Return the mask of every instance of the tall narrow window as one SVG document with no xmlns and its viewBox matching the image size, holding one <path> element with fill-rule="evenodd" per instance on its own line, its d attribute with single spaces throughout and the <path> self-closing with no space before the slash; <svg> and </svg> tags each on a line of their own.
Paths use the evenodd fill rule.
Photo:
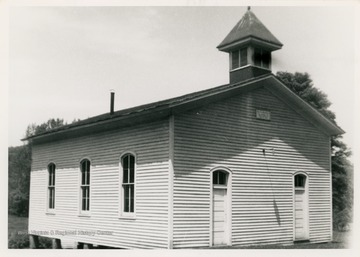
<svg viewBox="0 0 360 257">
<path fill-rule="evenodd" d="M 84 211 L 89 211 L 90 209 L 90 161 L 86 159 L 81 162 L 81 210 Z"/>
<path fill-rule="evenodd" d="M 134 213 L 134 208 L 135 200 L 134 202 L 135 190 L 135 157 L 131 154 L 127 154 L 123 156 L 122 161 L 122 194 L 123 197 L 122 210 L 123 213 Z"/>
<path fill-rule="evenodd" d="M 55 171 L 56 167 L 54 163 L 52 163 L 48 165 L 48 209 L 52 210 L 55 209 Z"/>
</svg>

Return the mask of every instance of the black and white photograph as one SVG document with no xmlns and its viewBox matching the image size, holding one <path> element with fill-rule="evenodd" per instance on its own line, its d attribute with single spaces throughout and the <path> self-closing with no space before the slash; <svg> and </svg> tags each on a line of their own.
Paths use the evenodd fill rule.
<svg viewBox="0 0 360 257">
<path fill-rule="evenodd" d="M 50 252 L 61 249 L 79 252 L 100 249 L 118 255 L 122 249 L 142 250 L 179 249 L 227 254 L 238 255 L 245 251 L 268 253 L 274 250 L 282 254 L 294 250 L 330 251 L 330 256 L 344 252 L 346 257 L 354 255 L 357 220 L 354 205 L 356 201 L 355 140 L 359 51 L 358 43 L 359 1 L 330 1 L 326 4 L 290 5 L 266 5 L 251 1 L 225 2 L 179 1 L 172 6 L 160 1 L 132 4 L 55 4 L 48 1 L 30 5 L 22 4 L 6 4 L 6 18 L 7 62 L 7 83 L 2 104 L 7 122 L 7 131 L 4 135 L 4 188 L 7 217 L 2 217 L 7 233 L 6 250 L 21 249 L 46 249 Z"/>
</svg>

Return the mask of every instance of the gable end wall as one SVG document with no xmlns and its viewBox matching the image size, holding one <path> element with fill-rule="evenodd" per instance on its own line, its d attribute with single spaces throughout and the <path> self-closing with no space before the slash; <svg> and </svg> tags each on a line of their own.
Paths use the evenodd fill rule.
<svg viewBox="0 0 360 257">
<path fill-rule="evenodd" d="M 254 244 L 268 244 L 275 243 L 292 244 L 294 227 L 293 218 L 293 174 L 298 171 L 306 172 L 309 177 L 309 234 L 311 242 L 323 242 L 331 240 L 331 183 L 329 147 L 329 138 L 291 109 L 266 89 L 260 88 L 220 102 L 214 103 L 198 110 L 175 116 L 174 171 L 174 248 L 208 247 L 211 241 L 210 223 L 211 217 L 210 209 L 211 203 L 210 170 L 220 166 L 226 167 L 232 171 L 232 215 L 231 244 L 235 246 Z M 271 120 L 260 120 L 255 117 L 256 109 L 266 110 L 271 113 Z M 262 155 L 265 148 L 266 156 Z"/>
</svg>

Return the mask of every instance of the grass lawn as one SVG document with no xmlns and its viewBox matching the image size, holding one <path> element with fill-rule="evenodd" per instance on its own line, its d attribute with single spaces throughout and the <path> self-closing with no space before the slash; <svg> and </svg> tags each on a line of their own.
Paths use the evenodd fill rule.
<svg viewBox="0 0 360 257">
<path fill-rule="evenodd" d="M 10 234 L 19 233 L 27 233 L 28 227 L 28 218 L 26 217 L 19 217 L 11 215 L 8 215 L 8 238 L 12 235 Z"/>
</svg>

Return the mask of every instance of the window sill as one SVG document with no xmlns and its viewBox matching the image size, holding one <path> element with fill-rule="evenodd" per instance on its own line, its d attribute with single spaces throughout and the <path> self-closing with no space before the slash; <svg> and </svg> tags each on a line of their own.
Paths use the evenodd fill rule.
<svg viewBox="0 0 360 257">
<path fill-rule="evenodd" d="M 132 216 L 121 216 L 117 217 L 120 219 L 127 220 L 136 220 L 136 216 L 134 215 Z"/>
<path fill-rule="evenodd" d="M 272 71 L 271 70 L 270 68 L 265 68 L 267 67 L 260 66 L 253 64 L 248 64 L 246 65 L 232 69 L 230 69 L 230 72 L 234 72 L 248 67 L 254 67 L 268 71 Z"/>
<path fill-rule="evenodd" d="M 48 211 L 47 210 L 46 215 L 56 215 L 55 211 Z"/>
<path fill-rule="evenodd" d="M 227 189 L 227 185 L 222 185 L 216 184 L 212 186 L 214 187 L 212 188 L 217 189 Z"/>
<path fill-rule="evenodd" d="M 231 72 L 239 70 L 252 66 L 251 64 L 248 64 L 246 65 L 232 69 L 230 69 L 230 73 Z"/>
<path fill-rule="evenodd" d="M 90 213 L 81 213 L 77 216 L 80 217 L 90 217 L 91 216 Z"/>
</svg>

